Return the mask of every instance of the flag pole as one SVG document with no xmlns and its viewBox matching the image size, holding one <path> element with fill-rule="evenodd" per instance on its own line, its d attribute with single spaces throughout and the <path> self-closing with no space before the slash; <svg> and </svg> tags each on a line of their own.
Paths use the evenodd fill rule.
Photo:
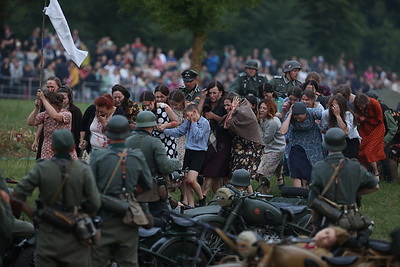
<svg viewBox="0 0 400 267">
<path fill-rule="evenodd" d="M 43 76 L 42 76 L 44 65 L 44 44 L 44 33 L 45 15 L 45 11 L 43 10 L 42 22 L 41 35 L 41 56 L 39 74 L 39 89 L 42 89 L 42 82 Z M 44 10 L 47 5 L 47 0 L 44 0 Z"/>
</svg>

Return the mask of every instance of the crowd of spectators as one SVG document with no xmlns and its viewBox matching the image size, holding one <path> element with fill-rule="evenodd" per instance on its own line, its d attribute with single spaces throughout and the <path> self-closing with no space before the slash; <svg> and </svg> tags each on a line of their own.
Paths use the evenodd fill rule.
<svg viewBox="0 0 400 267">
<path fill-rule="evenodd" d="M 19 86 L 27 84 L 28 78 L 37 83 L 41 73 L 43 82 L 50 76 L 58 76 L 62 82 L 72 88 L 76 94 L 87 100 L 92 100 L 100 94 L 109 93 L 112 86 L 116 84 L 122 84 L 129 88 L 133 98 L 137 98 L 140 93 L 145 90 L 153 90 L 158 84 L 164 84 L 171 90 L 180 87 L 182 83 L 180 73 L 184 70 L 191 67 L 191 49 L 184 51 L 182 55 L 176 55 L 174 50 L 165 51 L 160 47 L 155 47 L 142 41 L 140 37 L 136 37 L 132 44 L 128 43 L 120 47 L 109 37 L 101 38 L 94 49 L 88 49 L 80 37 L 78 29 L 72 30 L 72 36 L 77 48 L 84 50 L 89 50 L 89 55 L 79 68 L 69 59 L 56 35 L 45 29 L 43 42 L 44 66 L 42 72 L 40 67 L 41 59 L 41 31 L 39 27 L 34 28 L 30 36 L 25 40 L 19 39 L 9 26 L 5 24 L 1 42 L 1 54 L 0 93 L 14 93 Z M 309 60 L 301 58 L 295 58 L 303 65 L 299 75 L 299 80 L 303 83 L 308 72 L 313 71 L 318 72 L 322 78 L 321 83 L 333 89 L 339 84 L 348 83 L 354 92 L 365 92 L 371 89 L 379 89 L 388 88 L 400 92 L 400 84 L 396 73 L 384 69 L 380 66 L 369 66 L 365 71 L 356 69 L 356 62 L 339 58 L 337 62 L 326 62 L 323 56 L 314 56 Z M 227 89 L 238 74 L 243 70 L 245 62 L 249 59 L 255 59 L 259 61 L 259 73 L 265 73 L 269 79 L 276 75 L 281 75 L 284 61 L 278 62 L 268 48 L 259 49 L 255 47 L 250 55 L 240 55 L 233 45 L 226 45 L 221 53 L 215 50 L 207 51 L 204 58 L 201 71 L 199 75 L 200 86 L 204 89 L 211 80 L 219 80 Z"/>
</svg>

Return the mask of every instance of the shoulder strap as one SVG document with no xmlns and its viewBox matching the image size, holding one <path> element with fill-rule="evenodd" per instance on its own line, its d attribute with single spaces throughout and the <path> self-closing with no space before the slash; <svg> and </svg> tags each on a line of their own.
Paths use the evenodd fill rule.
<svg viewBox="0 0 400 267">
<path fill-rule="evenodd" d="M 118 153 L 119 155 L 119 159 L 115 166 L 113 171 L 108 181 L 106 186 L 103 191 L 103 194 L 105 194 L 109 187 L 111 183 L 114 178 L 117 171 L 121 163 L 123 158 L 126 157 L 128 148 L 125 148 L 122 153 Z"/>
<path fill-rule="evenodd" d="M 66 176 L 67 172 L 69 174 L 71 170 L 73 165 L 74 165 L 75 161 L 70 162 L 66 171 L 60 166 L 58 162 L 55 161 L 55 162 L 61 170 L 62 180 L 55 194 L 52 199 L 51 204 L 51 206 L 54 205 L 55 202 L 58 198 L 60 194 L 62 189 L 63 189 L 66 182 L 68 176 Z"/>
<path fill-rule="evenodd" d="M 340 170 L 343 166 L 342 165 L 345 158 L 344 158 L 340 160 L 338 165 L 336 166 L 332 175 L 328 183 L 325 187 L 323 191 L 320 196 L 324 197 L 324 196 L 327 192 L 331 186 L 334 180 L 337 179 Z"/>
</svg>

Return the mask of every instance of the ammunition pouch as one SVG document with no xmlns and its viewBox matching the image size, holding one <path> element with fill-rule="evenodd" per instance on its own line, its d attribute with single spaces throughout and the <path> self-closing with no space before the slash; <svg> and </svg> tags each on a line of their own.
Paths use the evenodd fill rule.
<svg viewBox="0 0 400 267">
<path fill-rule="evenodd" d="M 314 210 L 320 215 L 326 217 L 330 222 L 343 228 L 347 230 L 357 230 L 366 229 L 374 223 L 366 216 L 364 216 L 360 213 L 356 204 L 350 205 L 339 205 L 332 201 L 322 196 L 319 196 L 313 200 L 310 207 Z"/>
<path fill-rule="evenodd" d="M 37 204 L 38 208 L 36 212 L 36 216 L 41 220 L 67 232 L 74 232 L 80 242 L 84 245 L 88 246 L 93 244 L 97 244 L 100 238 L 100 229 L 97 229 L 92 219 L 87 213 L 78 212 L 76 208 L 74 211 L 64 211 L 44 205 L 40 200 L 37 200 Z"/>
<path fill-rule="evenodd" d="M 130 195 L 127 199 L 123 199 L 119 197 L 115 197 L 104 194 L 100 195 L 102 206 L 102 208 L 110 212 L 122 217 L 122 222 L 127 225 L 136 227 L 141 226 L 146 226 L 150 223 L 146 215 L 140 205 L 134 197 Z"/>
<path fill-rule="evenodd" d="M 164 177 L 158 177 L 151 179 L 153 180 L 152 187 L 150 190 L 143 193 L 136 197 L 139 202 L 156 202 L 161 200 L 165 200 L 168 198 L 168 194 L 167 183 Z"/>
</svg>

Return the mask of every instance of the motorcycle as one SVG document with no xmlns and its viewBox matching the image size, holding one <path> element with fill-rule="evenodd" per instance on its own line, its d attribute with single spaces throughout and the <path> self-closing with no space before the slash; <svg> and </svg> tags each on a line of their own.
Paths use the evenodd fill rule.
<svg viewBox="0 0 400 267">
<path fill-rule="evenodd" d="M 244 258 L 242 260 L 237 256 L 228 256 L 223 258 L 218 265 L 213 266 L 218 267 L 267 266 L 283 267 L 287 266 L 310 267 L 314 266 L 327 267 L 341 266 L 352 267 L 368 267 L 391 266 L 399 266 L 400 260 L 398 253 L 395 246 L 400 240 L 392 238 L 392 242 L 370 239 L 364 246 L 356 248 L 340 247 L 341 254 L 337 254 L 322 256 L 304 247 L 298 246 L 295 244 L 312 242 L 314 239 L 306 239 L 291 237 L 277 242 L 257 241 L 253 244 L 246 242 L 239 244 L 232 241 L 227 243 Z M 221 238 L 228 239 L 223 232 L 218 232 Z M 247 237 L 247 241 L 252 239 Z"/>
<path fill-rule="evenodd" d="M 236 235 L 245 230 L 250 230 L 258 233 L 265 240 L 279 241 L 286 236 L 292 235 L 296 236 L 301 235 L 311 235 L 311 213 L 305 204 L 304 192 L 301 197 L 286 197 L 276 197 L 259 193 L 248 194 L 244 193 L 229 195 L 228 191 L 219 189 L 215 202 L 219 205 L 211 205 L 204 207 L 186 210 L 184 214 L 193 218 L 209 224 L 214 227 L 220 228 L 223 232 L 227 232 Z M 230 253 L 229 249 L 224 243 L 218 235 L 211 231 L 205 237 L 205 241 L 218 259 Z"/>
<path fill-rule="evenodd" d="M 139 242 L 138 257 L 140 266 L 154 266 L 163 267 L 172 266 L 176 267 L 181 266 L 207 266 L 210 264 L 211 256 L 211 252 L 203 240 L 195 237 L 195 231 L 193 230 L 195 223 L 194 221 L 178 215 L 171 213 L 166 216 L 165 224 L 159 228 L 154 227 L 150 229 L 139 228 Z M 205 234 L 204 230 L 203 237 Z"/>
<path fill-rule="evenodd" d="M 17 267 L 26 267 L 35 266 L 35 259 L 34 255 L 36 242 L 35 237 L 27 239 L 26 238 L 18 240 L 13 240 L 12 244 L 8 248 L 5 252 L 2 258 L 2 266 L 6 267 L 10 266 Z"/>
</svg>

